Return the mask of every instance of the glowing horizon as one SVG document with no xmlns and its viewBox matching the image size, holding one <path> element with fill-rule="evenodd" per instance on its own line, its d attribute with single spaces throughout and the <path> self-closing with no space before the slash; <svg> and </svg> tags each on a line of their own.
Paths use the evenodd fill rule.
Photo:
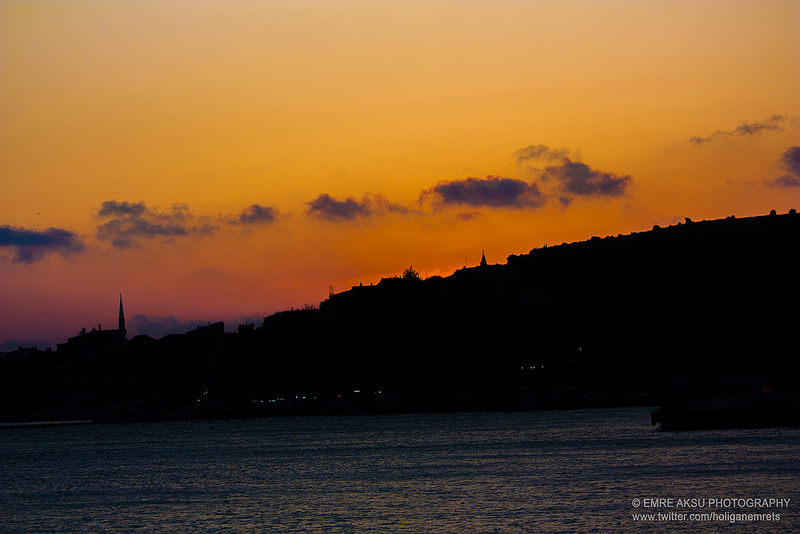
<svg viewBox="0 0 800 534">
<path fill-rule="evenodd" d="M 483 248 L 491 264 L 541 246 L 646 230 L 682 221 L 752 216 L 800 208 L 800 6 L 795 2 L 444 2 L 273 2 L 80 2 L 2 2 L 0 9 L 0 345 L 7 340 L 61 342 L 85 326 L 115 324 L 115 297 L 122 292 L 128 316 L 180 327 L 201 322 L 260 317 L 324 300 L 331 285 L 336 292 L 396 275 L 411 264 L 424 276 L 447 275 L 466 264 L 477 265 Z"/>
</svg>

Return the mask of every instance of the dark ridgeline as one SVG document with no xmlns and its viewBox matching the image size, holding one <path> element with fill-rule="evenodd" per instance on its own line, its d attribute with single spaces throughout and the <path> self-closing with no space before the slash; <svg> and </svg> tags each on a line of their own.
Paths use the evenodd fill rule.
<svg viewBox="0 0 800 534">
<path fill-rule="evenodd" d="M 95 331 L 71 338 L 54 353 L 25 349 L 4 354 L 0 363 L 0 420 L 90 419 L 98 421 L 250 416 L 317 413 L 377 413 L 462 410 L 517 410 L 626 405 L 657 405 L 677 395 L 741 397 L 765 388 L 796 395 L 800 368 L 800 216 L 791 214 L 685 223 L 645 232 L 535 249 L 526 255 L 511 255 L 505 265 L 487 264 L 424 280 L 411 267 L 400 276 L 332 295 L 319 306 L 276 313 L 259 325 L 241 324 L 236 333 L 225 333 L 222 322 L 157 340 L 141 335 L 125 341 L 123 319 L 116 336 Z"/>
</svg>

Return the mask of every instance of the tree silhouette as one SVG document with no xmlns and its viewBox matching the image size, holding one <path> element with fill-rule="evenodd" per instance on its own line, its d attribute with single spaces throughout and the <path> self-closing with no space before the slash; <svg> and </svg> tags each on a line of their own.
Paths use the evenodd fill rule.
<svg viewBox="0 0 800 534">
<path fill-rule="evenodd" d="M 418 271 L 414 270 L 413 265 L 403 271 L 403 273 L 402 278 L 408 280 L 419 280 L 421 279 Z"/>
</svg>

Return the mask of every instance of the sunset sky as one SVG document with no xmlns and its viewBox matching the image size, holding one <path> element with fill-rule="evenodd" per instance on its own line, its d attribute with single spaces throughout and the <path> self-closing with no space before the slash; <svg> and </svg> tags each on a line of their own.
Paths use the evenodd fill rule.
<svg viewBox="0 0 800 534">
<path fill-rule="evenodd" d="M 0 348 L 61 342 L 84 327 L 115 328 L 119 293 L 123 295 L 130 335 L 188 331 L 197 322 L 224 320 L 228 330 L 279 311 L 324 301 L 331 286 L 337 292 L 399 274 L 411 264 L 425 278 L 478 264 L 483 249 L 490 264 L 546 245 L 642 231 L 683 221 L 764 215 L 800 207 L 800 1 L 782 1 L 296 1 L 0 1 Z"/>
</svg>

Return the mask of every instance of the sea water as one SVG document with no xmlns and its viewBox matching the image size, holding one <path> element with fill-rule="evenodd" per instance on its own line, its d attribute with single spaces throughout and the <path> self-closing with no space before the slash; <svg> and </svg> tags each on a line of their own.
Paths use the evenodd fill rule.
<svg viewBox="0 0 800 534">
<path fill-rule="evenodd" d="M 647 408 L 549 412 L 300 417 L 212 422 L 178 422 L 10 428 L 0 429 L 0 532 L 237 532 L 448 533 L 637 532 L 800 532 L 800 428 L 665 433 L 651 427 Z"/>
</svg>

